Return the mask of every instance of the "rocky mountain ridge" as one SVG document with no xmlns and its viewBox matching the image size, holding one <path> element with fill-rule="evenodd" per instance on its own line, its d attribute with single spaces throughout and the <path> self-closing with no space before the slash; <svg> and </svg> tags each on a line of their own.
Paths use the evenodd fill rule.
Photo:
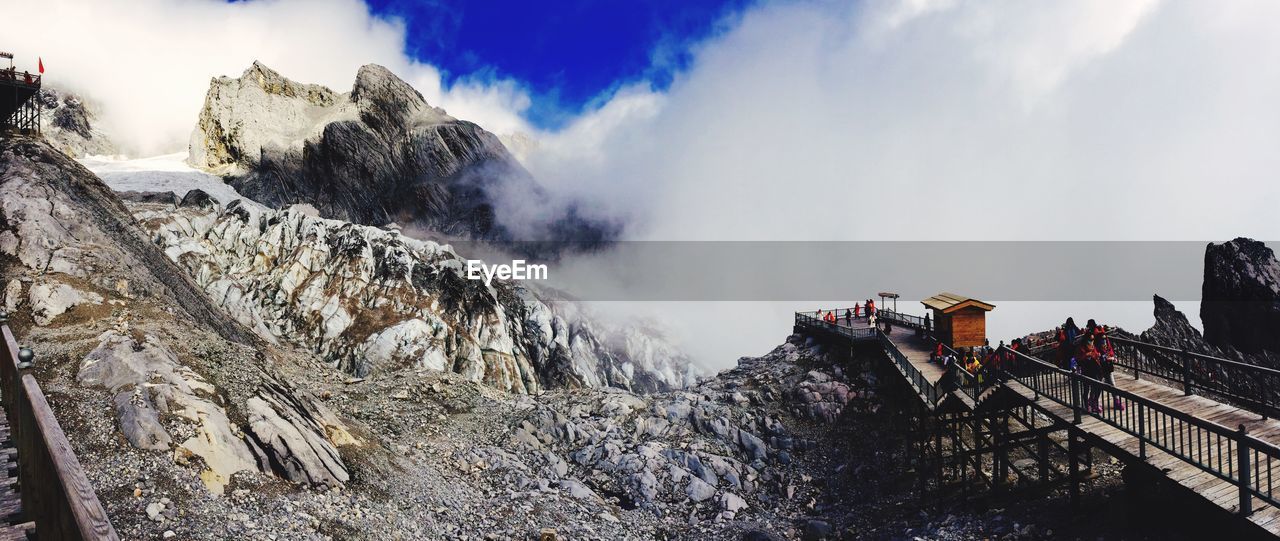
<svg viewBox="0 0 1280 541">
<path fill-rule="evenodd" d="M 223 175 L 242 195 L 277 209 L 300 202 L 315 207 L 323 217 L 369 225 L 411 224 L 446 236 L 498 240 L 600 240 L 611 236 L 607 227 L 581 219 L 573 208 L 563 209 L 532 228 L 514 233 L 504 221 L 504 205 L 550 206 L 547 195 L 493 134 L 428 104 L 420 93 L 382 66 L 369 64 L 360 68 L 350 92 L 340 94 L 322 86 L 297 83 L 256 62 L 238 78 L 213 78 L 190 143 L 190 164 Z"/>
<path fill-rule="evenodd" d="M 1210 243 L 1206 248 L 1200 313 L 1204 328 L 1204 337 L 1207 342 L 1219 347 L 1229 347 L 1245 353 L 1257 354 L 1265 351 L 1280 353 L 1280 302 L 1280 265 L 1273 251 L 1261 242 L 1245 238 L 1238 238 L 1231 241 L 1218 244 Z"/>
<path fill-rule="evenodd" d="M 534 393 L 545 388 L 614 386 L 642 392 L 676 388 L 691 384 L 701 372 L 682 354 L 668 346 L 662 336 L 603 323 L 571 302 L 543 302 L 536 291 L 515 282 L 498 281 L 492 286 L 465 277 L 466 260 L 447 245 L 413 239 L 398 232 L 315 217 L 303 208 L 272 210 L 239 200 L 224 206 L 196 189 L 176 203 L 138 198 L 129 204 L 138 220 L 168 257 L 184 268 L 223 310 L 270 343 L 290 342 L 303 347 L 355 377 L 407 368 L 457 372 L 468 379 L 513 392 Z"/>
<path fill-rule="evenodd" d="M 46 384 L 53 378 L 66 382 L 46 388 L 75 398 L 60 403 L 59 420 L 72 426 L 94 427 L 86 437 L 105 438 L 121 433 L 125 446 L 110 443 L 78 448 L 83 463 L 101 465 L 104 469 L 89 472 L 106 488 L 120 482 L 112 468 L 134 471 L 164 471 L 166 476 L 190 479 L 212 493 L 222 493 L 240 472 L 280 476 L 297 482 L 339 486 L 348 479 L 334 440 L 348 444 L 345 425 L 308 395 L 274 383 L 280 381 L 272 362 L 290 358 L 289 352 L 264 352 L 262 341 L 229 318 L 175 265 L 152 244 L 114 194 L 94 175 L 48 144 L 25 137 L 0 138 L 0 275 L 5 283 L 3 303 L 24 341 L 40 346 L 41 363 L 36 370 Z"/>
<path fill-rule="evenodd" d="M 118 149 L 113 141 L 98 126 L 99 109 L 97 105 L 77 94 L 53 86 L 45 85 L 36 97 L 42 104 L 41 129 L 45 139 L 66 154 L 74 158 L 81 158 L 88 155 L 110 155 L 118 153 Z"/>
</svg>

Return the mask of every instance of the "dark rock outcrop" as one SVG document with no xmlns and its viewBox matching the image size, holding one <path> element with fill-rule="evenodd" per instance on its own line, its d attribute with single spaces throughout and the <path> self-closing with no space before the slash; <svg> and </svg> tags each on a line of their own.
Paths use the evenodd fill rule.
<svg viewBox="0 0 1280 541">
<path fill-rule="evenodd" d="M 1221 357 L 1221 352 L 1212 346 L 1206 343 L 1199 330 L 1192 326 L 1186 316 L 1167 300 L 1157 295 L 1153 295 L 1155 322 L 1152 327 L 1143 332 L 1138 338 L 1142 341 Z"/>
<path fill-rule="evenodd" d="M 96 107 L 74 94 L 60 89 L 46 86 L 37 96 L 43 110 L 42 127 L 45 138 L 58 149 L 72 157 L 78 158 L 91 154 L 114 154 L 117 150 L 114 144 L 96 126 L 97 116 Z"/>
<path fill-rule="evenodd" d="M 279 381 L 270 381 L 262 385 L 257 396 L 249 399 L 246 404 L 249 418 L 249 434 L 264 453 L 263 457 L 275 472 L 292 481 L 314 485 L 343 486 L 349 479 L 349 473 L 337 450 L 325 434 L 336 430 L 346 431 L 332 414 L 318 402 Z"/>
<path fill-rule="evenodd" d="M 1230 347 L 1245 353 L 1258 353 L 1264 350 L 1280 352 L 1280 274 L 1280 266 L 1272 250 L 1260 242 L 1245 238 L 1238 238 L 1222 244 L 1209 244 L 1206 250 L 1201 312 L 1205 341 L 1219 347 Z"/>
<path fill-rule="evenodd" d="M 366 65 L 359 70 L 351 92 L 340 95 L 322 86 L 298 84 L 256 62 L 239 77 L 213 79 L 191 141 L 191 164 L 224 175 L 242 195 L 278 209 L 297 202 L 313 205 L 323 217 L 370 225 L 413 224 L 450 236 L 485 239 L 512 239 L 512 234 L 499 220 L 500 197 L 510 197 L 532 206 L 547 201 L 544 193 L 495 136 L 470 122 L 456 119 L 426 102 L 422 95 L 382 66 Z M 569 210 L 565 218 L 552 220 L 547 231 L 559 238 L 598 240 L 605 235 Z"/>
<path fill-rule="evenodd" d="M 212 209 L 218 204 L 208 193 L 203 190 L 197 189 L 192 189 L 186 193 L 178 204 L 181 207 L 193 207 L 205 209 Z"/>
<path fill-rule="evenodd" d="M 117 196 L 123 201 L 137 203 L 156 203 L 177 206 L 180 200 L 176 194 L 170 191 L 159 192 L 153 191 L 135 191 L 128 190 L 117 192 Z"/>
</svg>

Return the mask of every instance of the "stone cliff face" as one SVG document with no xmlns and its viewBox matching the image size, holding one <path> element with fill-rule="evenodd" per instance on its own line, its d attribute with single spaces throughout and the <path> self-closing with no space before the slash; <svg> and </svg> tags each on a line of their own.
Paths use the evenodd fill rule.
<svg viewBox="0 0 1280 541">
<path fill-rule="evenodd" d="M 238 475 L 275 474 L 293 481 L 338 486 L 349 478 L 333 441 L 353 442 L 333 436 L 347 433 L 343 422 L 305 393 L 274 384 L 283 353 L 263 354 L 261 341 L 223 313 L 184 272 L 152 244 L 111 190 L 90 172 L 47 143 L 24 137 L 0 138 L 0 281 L 4 281 L 4 309 L 14 314 L 12 323 L 22 341 L 40 352 L 35 374 L 55 397 L 51 401 L 97 487 L 110 486 L 123 474 L 193 480 L 218 494 Z"/>
<path fill-rule="evenodd" d="M 1245 353 L 1258 353 L 1263 351 L 1280 352 L 1280 284 L 1280 266 L 1272 250 L 1260 242 L 1243 237 L 1221 244 L 1209 244 L 1206 250 L 1201 310 L 1205 340 L 1218 347 L 1231 347 Z"/>
<path fill-rule="evenodd" d="M 1158 295 L 1153 295 L 1155 322 L 1152 327 L 1142 333 L 1138 338 L 1143 341 L 1215 356 L 1222 356 L 1224 352 L 1207 343 L 1202 336 L 1199 330 L 1192 326 L 1184 314 L 1171 303 Z"/>
<path fill-rule="evenodd" d="M 38 95 L 42 109 L 42 131 L 45 139 L 61 151 L 74 158 L 79 158 L 89 155 L 108 155 L 117 153 L 117 149 L 112 141 L 96 126 L 98 113 L 96 107 L 75 94 L 52 87 L 45 86 Z"/>
<path fill-rule="evenodd" d="M 314 206 L 323 217 L 370 225 L 412 224 L 449 236 L 503 240 L 512 237 L 498 216 L 500 197 L 517 197 L 533 206 L 546 199 L 541 189 L 495 136 L 472 123 L 459 120 L 428 104 L 416 90 L 381 66 L 367 65 L 359 70 L 351 92 L 339 94 L 321 86 L 296 83 L 256 62 L 238 78 L 214 78 L 190 142 L 190 164 L 227 176 L 230 183 L 243 195 L 277 209 L 299 202 Z M 554 238 L 599 239 L 603 231 L 575 217 L 570 209 L 566 217 L 552 221 L 547 231 Z"/>
<path fill-rule="evenodd" d="M 530 394 L 544 388 L 616 386 L 641 392 L 680 387 L 692 382 L 698 370 L 658 336 L 633 329 L 616 328 L 596 321 L 571 302 L 543 303 L 536 292 L 513 283 L 495 282 L 493 287 L 465 278 L 465 260 L 446 245 L 409 238 L 392 231 L 315 217 L 297 208 L 276 211 L 238 200 L 224 207 L 195 190 L 176 205 L 164 202 L 130 202 L 136 216 L 167 256 L 184 268 L 222 309 L 268 342 L 299 344 L 355 377 L 404 369 L 450 371 L 503 390 Z"/>
</svg>

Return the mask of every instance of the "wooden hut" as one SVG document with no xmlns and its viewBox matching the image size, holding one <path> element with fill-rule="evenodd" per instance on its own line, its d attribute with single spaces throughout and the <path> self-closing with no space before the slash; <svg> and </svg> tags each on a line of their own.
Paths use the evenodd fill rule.
<svg viewBox="0 0 1280 541">
<path fill-rule="evenodd" d="M 940 293 L 920 302 L 931 309 L 935 336 L 950 347 L 955 348 L 982 346 L 986 340 L 985 323 L 985 314 L 994 308 L 994 305 L 970 298 L 950 293 Z"/>
</svg>

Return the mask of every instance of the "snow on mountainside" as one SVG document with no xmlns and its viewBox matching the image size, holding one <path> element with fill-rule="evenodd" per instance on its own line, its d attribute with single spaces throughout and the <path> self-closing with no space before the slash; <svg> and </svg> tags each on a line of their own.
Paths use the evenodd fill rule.
<svg viewBox="0 0 1280 541">
<path fill-rule="evenodd" d="M 219 306 L 250 330 L 272 342 L 288 341 L 301 345 L 354 376 L 406 368 L 451 371 L 504 390 L 530 394 L 544 388 L 616 386 L 637 391 L 668 389 L 693 383 L 700 371 L 658 334 L 604 324 L 571 302 L 543 302 L 535 291 L 514 283 L 495 282 L 493 287 L 465 278 L 465 260 L 446 245 L 412 239 L 393 231 L 320 218 L 294 208 L 276 211 L 234 201 L 224 206 L 193 193 L 181 202 L 130 202 L 130 208 L 163 251 L 189 273 Z"/>
<path fill-rule="evenodd" d="M 186 152 L 140 159 L 123 159 L 101 156 L 89 156 L 77 161 L 94 173 L 115 192 L 170 192 L 179 197 L 194 189 L 200 189 L 222 203 L 227 204 L 238 199 L 244 199 L 248 204 L 258 205 L 244 198 L 217 176 L 195 169 L 186 163 Z"/>
</svg>

